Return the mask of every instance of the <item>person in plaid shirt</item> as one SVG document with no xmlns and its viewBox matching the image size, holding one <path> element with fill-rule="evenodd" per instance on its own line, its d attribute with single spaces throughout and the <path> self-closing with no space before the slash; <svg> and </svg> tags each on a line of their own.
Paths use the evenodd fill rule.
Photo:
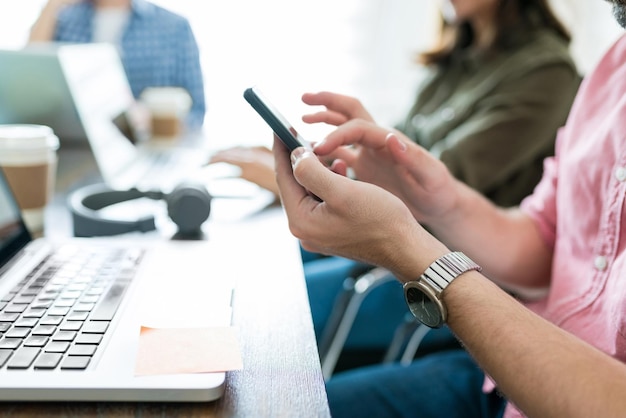
<svg viewBox="0 0 626 418">
<path fill-rule="evenodd" d="M 145 88 L 171 86 L 181 87 L 187 90 L 193 100 L 188 122 L 190 128 L 198 128 L 202 126 L 206 110 L 203 78 L 197 42 L 187 19 L 163 8 L 144 0 L 49 0 L 31 29 L 29 42 L 41 42 L 52 41 L 76 43 L 108 42 L 117 46 L 134 96 L 138 98 Z"/>
</svg>

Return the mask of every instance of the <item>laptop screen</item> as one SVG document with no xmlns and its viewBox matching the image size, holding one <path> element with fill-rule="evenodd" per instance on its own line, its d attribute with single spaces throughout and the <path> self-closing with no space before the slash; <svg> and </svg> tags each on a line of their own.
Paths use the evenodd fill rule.
<svg viewBox="0 0 626 418">
<path fill-rule="evenodd" d="M 27 123 L 47 125 L 51 127 L 64 145 L 85 142 L 87 135 L 81 113 L 91 115 L 94 109 L 118 128 L 127 140 L 136 142 L 146 138 L 146 126 L 136 124 L 136 118 L 132 117 L 134 99 L 116 48 L 108 44 L 71 44 L 50 42 L 33 44 L 21 50 L 0 50 L 0 123 Z"/>
<path fill-rule="evenodd" d="M 0 168 L 0 269 L 20 250 L 29 242 L 31 241 L 31 237 L 21 218 L 19 208 L 2 170 Z"/>
<path fill-rule="evenodd" d="M 51 127 L 63 144 L 81 142 L 86 141 L 86 135 L 66 82 L 58 56 L 59 45 L 51 44 L 33 45 L 20 50 L 0 50 L 0 67 L 2 71 L 0 79 L 0 123 L 29 123 L 46 125 Z"/>
</svg>

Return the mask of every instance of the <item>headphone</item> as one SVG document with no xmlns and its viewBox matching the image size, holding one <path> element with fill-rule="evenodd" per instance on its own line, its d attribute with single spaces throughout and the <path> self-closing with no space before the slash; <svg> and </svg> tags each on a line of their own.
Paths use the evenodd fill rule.
<svg viewBox="0 0 626 418">
<path fill-rule="evenodd" d="M 74 235 L 78 237 L 108 236 L 137 231 L 142 232 L 148 232 L 156 229 L 154 216 L 146 215 L 134 220 L 122 220 L 106 218 L 99 210 L 111 205 L 144 197 L 155 200 L 164 200 L 167 205 L 167 211 L 170 218 L 178 227 L 177 235 L 185 237 L 201 235 L 201 226 L 208 218 L 210 213 L 212 196 L 203 184 L 191 182 L 185 182 L 178 185 L 169 193 L 158 191 L 142 191 L 135 188 L 127 190 L 115 190 L 104 184 L 96 184 L 83 187 L 73 192 L 68 199 L 70 210 L 72 215 Z"/>
</svg>

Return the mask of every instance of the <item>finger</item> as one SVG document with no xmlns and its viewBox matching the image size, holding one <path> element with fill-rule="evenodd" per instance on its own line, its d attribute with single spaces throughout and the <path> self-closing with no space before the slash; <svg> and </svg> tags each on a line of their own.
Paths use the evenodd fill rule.
<svg viewBox="0 0 626 418">
<path fill-rule="evenodd" d="M 357 157 L 357 153 L 353 148 L 347 147 L 340 147 L 330 154 L 326 156 L 333 160 L 341 160 L 349 166 L 353 166 L 356 161 Z"/>
<path fill-rule="evenodd" d="M 270 149 L 265 146 L 255 146 L 251 148 L 252 150 L 265 154 L 271 154 L 272 152 Z"/>
<path fill-rule="evenodd" d="M 232 149 L 230 150 L 226 150 L 213 155 L 210 160 L 211 163 L 223 162 L 233 164 L 237 164 L 248 163 L 254 160 L 252 155 L 248 152 L 236 149 Z"/>
<path fill-rule="evenodd" d="M 320 142 L 314 145 L 314 152 L 319 155 L 326 155 L 334 151 L 340 147 L 350 145 L 362 145 L 369 148 L 376 149 L 386 148 L 386 138 L 390 131 L 389 129 L 378 126 L 373 123 L 360 120 L 352 120 L 340 126 L 328 135 Z"/>
<path fill-rule="evenodd" d="M 324 123 L 335 126 L 338 126 L 348 121 L 348 118 L 344 115 L 340 113 L 328 110 L 310 114 L 306 114 L 302 116 L 302 120 L 306 123 L 310 124 L 319 123 Z"/>
<path fill-rule="evenodd" d="M 293 174 L 290 155 L 288 150 L 278 138 L 274 136 L 273 150 L 275 162 L 276 180 L 279 188 L 281 200 L 287 212 L 298 207 L 298 202 L 307 196 L 307 192 L 296 180 Z"/>
<path fill-rule="evenodd" d="M 306 104 L 314 106 L 319 105 L 327 107 L 328 109 L 342 114 L 349 118 L 369 118 L 369 114 L 367 113 L 359 100 L 353 97 L 325 91 L 315 93 L 304 93 L 301 100 Z"/>
<path fill-rule="evenodd" d="M 310 151 L 304 152 L 292 153 L 293 161 L 293 174 L 298 183 L 313 195 L 326 202 L 333 200 L 333 197 L 342 195 L 340 191 L 345 181 L 350 181 L 342 176 L 338 175 L 329 169 Z"/>
<path fill-rule="evenodd" d="M 412 178 L 421 183 L 426 185 L 434 181 L 441 181 L 443 174 L 447 172 L 440 160 L 436 158 L 424 148 L 412 142 L 403 141 L 394 133 L 388 133 L 386 140 L 388 149 L 392 157 L 397 164 L 405 169 Z"/>
<path fill-rule="evenodd" d="M 343 176 L 347 176 L 347 172 L 348 166 L 345 161 L 339 159 L 335 159 L 337 160 L 334 160 L 330 167 L 332 171 L 338 174 Z"/>
</svg>

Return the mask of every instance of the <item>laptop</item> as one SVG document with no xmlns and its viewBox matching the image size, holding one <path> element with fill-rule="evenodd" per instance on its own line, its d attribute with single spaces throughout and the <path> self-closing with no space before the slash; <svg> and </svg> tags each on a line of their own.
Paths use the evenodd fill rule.
<svg viewBox="0 0 626 418">
<path fill-rule="evenodd" d="M 76 143 L 85 143 L 86 135 L 63 73 L 63 69 L 57 55 L 57 48 L 42 44 L 30 46 L 21 50 L 0 50 L 0 67 L 2 71 L 0 77 L 0 124 L 18 123 L 47 125 L 53 129 L 63 145 L 72 145 Z"/>
<path fill-rule="evenodd" d="M 71 238 L 56 243 L 44 238 L 32 240 L 22 220 L 15 200 L 0 169 L 0 400 L 57 401 L 209 401 L 220 397 L 224 390 L 225 372 L 137 375 L 135 371 L 141 327 L 169 328 L 228 327 L 231 323 L 231 303 L 233 291 L 233 247 L 205 241 L 149 241 Z"/>
</svg>

